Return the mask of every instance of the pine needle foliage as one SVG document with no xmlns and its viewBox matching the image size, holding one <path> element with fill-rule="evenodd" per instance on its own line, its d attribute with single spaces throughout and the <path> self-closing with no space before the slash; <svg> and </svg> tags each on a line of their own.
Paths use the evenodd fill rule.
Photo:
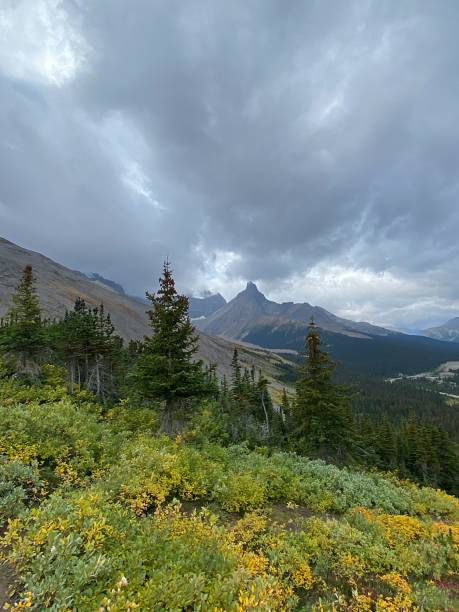
<svg viewBox="0 0 459 612">
<path fill-rule="evenodd" d="M 324 456 L 337 459 L 344 459 L 350 454 L 354 443 L 353 416 L 350 406 L 350 394 L 346 387 L 333 383 L 332 378 L 335 365 L 327 352 L 322 349 L 320 335 L 315 323 L 311 321 L 306 339 L 306 358 L 299 370 L 299 376 L 296 386 L 296 399 L 292 408 L 292 415 L 293 437 L 298 448 L 315 456 Z"/>
<path fill-rule="evenodd" d="M 202 368 L 202 362 L 193 360 L 198 348 L 198 338 L 188 314 L 189 304 L 187 296 L 177 293 L 170 263 L 166 261 L 163 267 L 163 274 L 159 281 L 160 285 L 157 293 L 145 293 L 152 307 L 148 312 L 150 326 L 153 332 L 151 336 L 145 338 L 141 353 L 135 366 L 132 378 L 143 400 L 157 400 L 165 403 L 166 413 L 182 407 L 187 400 L 208 394 L 209 386 Z"/>
<path fill-rule="evenodd" d="M 44 342 L 43 325 L 39 301 L 35 285 L 35 280 L 31 264 L 24 267 L 24 271 L 12 297 L 12 305 L 0 328 L 0 348 L 3 352 L 19 358 L 24 367 L 29 360 L 36 358 L 43 348 Z"/>
</svg>

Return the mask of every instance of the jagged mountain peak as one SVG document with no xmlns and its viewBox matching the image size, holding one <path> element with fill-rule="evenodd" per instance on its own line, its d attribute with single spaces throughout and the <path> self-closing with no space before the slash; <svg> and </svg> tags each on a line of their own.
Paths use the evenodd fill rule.
<svg viewBox="0 0 459 612">
<path fill-rule="evenodd" d="M 260 293 L 257 286 L 254 282 L 250 281 L 248 281 L 246 285 L 246 287 L 245 291 L 250 292 Z"/>
<path fill-rule="evenodd" d="M 235 300 L 240 299 L 247 299 L 262 301 L 267 301 L 267 300 L 263 293 L 260 292 L 256 284 L 251 281 L 247 281 L 246 288 L 242 291 L 236 296 Z"/>
</svg>

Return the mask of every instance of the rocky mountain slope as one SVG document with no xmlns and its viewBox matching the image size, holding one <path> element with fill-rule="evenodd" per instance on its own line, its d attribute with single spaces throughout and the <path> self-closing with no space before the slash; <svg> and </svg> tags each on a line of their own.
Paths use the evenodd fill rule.
<svg viewBox="0 0 459 612">
<path fill-rule="evenodd" d="M 200 328 L 208 333 L 234 339 L 247 339 L 253 329 L 260 326 L 269 326 L 273 328 L 289 325 L 294 327 L 298 324 L 302 327 L 304 323 L 309 323 L 312 317 L 317 325 L 324 330 L 356 337 L 365 337 L 369 334 L 380 336 L 386 336 L 394 334 L 392 331 L 363 322 L 356 322 L 338 317 L 322 308 L 305 303 L 298 303 L 288 302 L 280 304 L 269 300 L 260 292 L 254 283 L 248 282 L 245 290 L 239 293 L 236 297 L 205 320 L 198 322 Z"/>
<path fill-rule="evenodd" d="M 444 324 L 440 326 L 427 329 L 422 331 L 422 334 L 430 338 L 450 342 L 459 343 L 459 316 L 451 319 Z"/>
<path fill-rule="evenodd" d="M 80 272 L 71 270 L 39 253 L 27 250 L 0 237 L 0 317 L 5 315 L 10 305 L 10 299 L 24 267 L 28 264 L 32 265 L 41 305 L 46 316 L 52 318 L 62 317 L 67 309 L 72 309 L 76 297 L 81 297 L 88 303 L 95 306 L 102 303 L 111 316 L 117 331 L 124 339 L 141 338 L 151 332 L 147 322 L 146 305 L 126 295 L 112 286 L 108 286 L 101 276 L 90 279 Z M 198 356 L 206 362 L 217 363 L 220 375 L 229 374 L 232 355 L 235 344 L 222 338 L 215 338 L 199 331 L 200 337 Z M 289 368 L 288 362 L 282 357 L 257 348 L 240 346 L 241 362 L 249 365 L 254 364 L 257 369 L 261 369 L 272 380 L 282 374 L 285 368 Z"/>
<path fill-rule="evenodd" d="M 220 293 L 214 294 L 210 293 L 201 297 L 189 296 L 189 314 L 192 319 L 211 316 L 211 315 L 226 304 L 226 301 Z M 122 285 L 112 280 L 106 278 L 97 273 L 88 274 L 80 273 L 86 278 L 92 282 L 109 288 L 113 291 L 122 295 L 127 295 Z M 144 297 L 136 296 L 127 296 L 142 304 L 149 304 L 148 300 Z"/>
<path fill-rule="evenodd" d="M 218 294 L 211 294 L 201 297 L 189 297 L 189 313 L 191 318 L 208 317 L 226 305 L 226 301 L 221 294 L 217 293 Z"/>
</svg>

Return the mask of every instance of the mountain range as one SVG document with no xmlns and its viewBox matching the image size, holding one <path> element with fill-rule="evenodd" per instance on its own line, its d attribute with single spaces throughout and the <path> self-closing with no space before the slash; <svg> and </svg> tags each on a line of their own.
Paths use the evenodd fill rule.
<svg viewBox="0 0 459 612">
<path fill-rule="evenodd" d="M 407 335 L 363 322 L 356 322 L 339 317 L 318 306 L 288 302 L 280 304 L 267 299 L 250 281 L 245 289 L 227 304 L 222 296 L 213 295 L 190 299 L 190 313 L 195 319 L 194 323 L 199 329 L 199 357 L 208 363 L 218 363 L 219 374 L 228 374 L 234 346 L 239 346 L 242 364 L 253 365 L 271 379 L 283 378 L 292 376 L 291 353 L 295 354 L 304 350 L 304 340 L 312 316 L 321 330 L 323 341 L 338 363 L 357 372 L 386 376 L 417 373 L 430 370 L 444 362 L 459 360 L 459 342 L 448 342 L 435 338 Z M 0 318 L 7 312 L 12 294 L 25 265 L 32 264 L 42 307 L 46 317 L 62 317 L 67 309 L 72 309 L 76 297 L 81 297 L 94 306 L 102 303 L 110 314 L 117 331 L 125 339 L 140 338 L 150 333 L 144 299 L 126 295 L 121 285 L 94 273 L 89 276 L 69 269 L 41 254 L 25 249 L 0 237 Z"/>
<path fill-rule="evenodd" d="M 189 315 L 191 319 L 196 319 L 209 316 L 226 304 L 226 300 L 219 293 L 215 294 L 208 292 L 202 297 L 189 296 Z M 84 277 L 94 283 L 107 287 L 113 291 L 122 295 L 126 295 L 125 291 L 121 284 L 106 278 L 97 273 L 87 274 L 80 272 Z M 142 304 L 148 305 L 149 301 L 145 297 L 135 296 L 127 296 Z"/>
<path fill-rule="evenodd" d="M 338 363 L 355 373 L 387 376 L 400 373 L 411 374 L 431 370 L 443 362 L 459 359 L 459 344 L 446 343 L 438 339 L 405 334 L 363 322 L 356 322 L 339 317 L 318 306 L 307 303 L 296 304 L 292 302 L 279 304 L 268 299 L 259 291 L 254 283 L 248 282 L 246 289 L 210 316 L 195 322 L 200 329 L 212 335 L 241 341 L 277 351 L 303 352 L 305 339 L 311 317 L 321 330 L 322 339 Z"/>
<path fill-rule="evenodd" d="M 313 306 L 308 303 L 299 303 L 287 302 L 279 304 L 266 298 L 253 282 L 248 282 L 245 290 L 241 292 L 233 299 L 204 320 L 196 322 L 197 326 L 208 333 L 234 339 L 249 340 L 255 327 L 266 326 L 274 329 L 282 325 L 289 324 L 293 327 L 298 326 L 302 328 L 313 319 L 320 329 L 359 338 L 367 338 L 371 335 L 383 336 L 394 335 L 393 331 L 364 322 L 356 322 L 339 317 L 318 306 Z"/>
</svg>

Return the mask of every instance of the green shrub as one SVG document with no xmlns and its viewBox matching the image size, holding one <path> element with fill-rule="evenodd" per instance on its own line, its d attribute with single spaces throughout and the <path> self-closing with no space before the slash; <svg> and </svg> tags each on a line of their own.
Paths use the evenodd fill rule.
<svg viewBox="0 0 459 612">
<path fill-rule="evenodd" d="M 148 517 L 138 518 L 120 503 L 114 503 L 99 486 L 88 490 L 53 495 L 37 509 L 33 509 L 20 519 L 11 522 L 5 540 L 11 547 L 9 558 L 23 582 L 23 599 L 33 609 L 74 610 L 181 609 L 268 610 L 320 609 L 319 601 L 328 602 L 324 609 L 355 610 L 379 610 L 417 609 L 421 603 L 425 610 L 432 609 L 430 602 L 453 602 L 434 585 L 439 576 L 452 576 L 457 570 L 457 546 L 450 537 L 444 537 L 435 524 L 404 516 L 386 515 L 368 510 L 358 510 L 339 519 L 316 517 L 300 519 L 287 530 L 285 524 L 272 524 L 261 514 L 247 514 L 239 520 L 225 525 L 207 511 L 185 515 L 174 505 L 163 507 Z M 362 607 L 365 600 L 370 607 Z"/>
<path fill-rule="evenodd" d="M 17 459 L 25 463 L 38 462 L 42 476 L 55 485 L 62 481 L 71 484 L 80 484 L 88 477 L 100 476 L 115 459 L 122 443 L 126 436 L 122 433 L 114 434 L 108 424 L 101 421 L 100 409 L 88 403 L 78 404 L 67 398 L 58 402 L 50 403 L 40 403 L 32 402 L 10 406 L 0 405 L 0 452 L 12 459 Z"/>
<path fill-rule="evenodd" d="M 273 575 L 254 575 L 245 561 L 244 553 L 229 531 L 216 523 L 216 518 L 206 512 L 184 516 L 173 506 L 157 512 L 154 516 L 136 520 L 128 510 L 109 501 L 103 493 L 94 489 L 85 493 L 74 493 L 66 497 L 54 495 L 37 511 L 11 524 L 6 540 L 11 546 L 10 561 L 14 563 L 24 585 L 24 598 L 32 609 L 110 610 L 124 610 L 138 607 L 143 610 L 165 609 L 169 610 L 202 609 L 236 610 L 241 597 L 252 597 L 254 602 L 264 603 L 258 607 L 267 610 L 271 601 L 278 610 L 296 601 L 291 592 Z"/>
<path fill-rule="evenodd" d="M 31 503 L 38 501 L 43 493 L 43 484 L 40 480 L 36 463 L 30 465 L 26 465 L 16 460 L 10 461 L 5 456 L 0 456 L 0 522 L 18 515 Z"/>
</svg>

